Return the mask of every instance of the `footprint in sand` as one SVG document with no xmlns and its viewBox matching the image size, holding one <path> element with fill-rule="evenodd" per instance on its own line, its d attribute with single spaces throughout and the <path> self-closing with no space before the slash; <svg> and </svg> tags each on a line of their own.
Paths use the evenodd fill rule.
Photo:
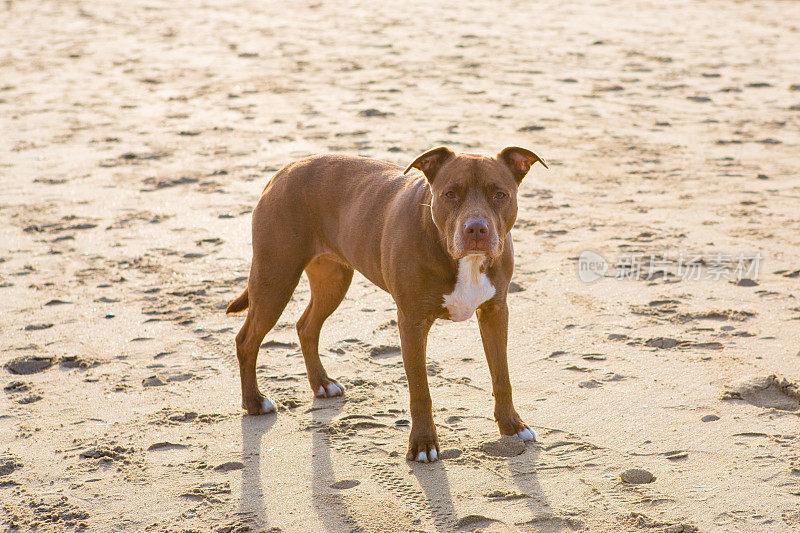
<svg viewBox="0 0 800 533">
<path fill-rule="evenodd" d="M 445 448 L 441 450 L 439 455 L 441 459 L 456 459 L 462 456 L 463 451 L 457 448 Z"/>
<path fill-rule="evenodd" d="M 760 408 L 794 412 L 800 410 L 800 389 L 798 385 L 775 375 L 755 378 L 744 381 L 722 393 L 721 399 L 726 401 L 731 400 L 741 400 Z"/>
<path fill-rule="evenodd" d="M 201 484 L 186 491 L 180 495 L 180 497 L 196 501 L 202 501 L 208 503 L 221 503 L 226 500 L 231 493 L 230 482 L 217 483 L 211 482 Z"/>
<path fill-rule="evenodd" d="M 748 311 L 726 309 L 728 310 L 715 310 L 702 312 L 686 313 L 680 313 L 670 318 L 671 322 L 680 324 L 692 321 L 699 320 L 737 321 L 744 321 L 752 317 L 756 316 L 756 313 Z"/>
<path fill-rule="evenodd" d="M 401 350 L 399 346 L 393 345 L 381 345 L 370 347 L 368 353 L 371 358 L 377 359 L 384 358 L 397 357 L 401 355 Z"/>
<path fill-rule="evenodd" d="M 47 329 L 53 327 L 53 323 L 38 323 L 36 324 L 30 324 L 25 326 L 24 329 L 26 331 L 35 331 Z"/>
<path fill-rule="evenodd" d="M 19 381 L 13 381 L 4 386 L 4 392 L 9 395 L 9 398 L 19 404 L 26 405 L 41 400 L 42 396 L 32 391 L 32 384 L 27 382 Z"/>
<path fill-rule="evenodd" d="M 672 338 L 662 337 L 655 337 L 657 338 L 652 338 L 645 341 L 645 346 L 652 347 L 660 349 L 667 349 L 675 347 L 679 345 L 680 341 Z"/>
<path fill-rule="evenodd" d="M 500 501 L 505 500 L 507 501 L 520 499 L 529 498 L 531 497 L 527 494 L 521 493 L 513 491 L 499 490 L 494 490 L 483 495 L 490 500 Z"/>
<path fill-rule="evenodd" d="M 0 477 L 6 476 L 23 467 L 23 465 L 15 455 L 8 453 L 0 455 Z"/>
<path fill-rule="evenodd" d="M 7 370 L 13 374 L 22 375 L 27 375 L 41 372 L 53 366 L 56 360 L 54 357 L 46 356 L 24 356 L 10 360 L 4 365 Z"/>
<path fill-rule="evenodd" d="M 656 337 L 644 341 L 644 346 L 660 349 L 669 349 L 677 347 L 683 349 L 689 349 L 689 348 L 701 350 L 705 349 L 712 350 L 720 350 L 725 347 L 719 342 L 698 342 L 682 340 L 678 340 L 673 338 L 663 337 Z"/>
<path fill-rule="evenodd" d="M 516 436 L 510 436 L 504 435 L 497 439 L 488 441 L 481 443 L 477 448 L 488 457 L 499 457 L 504 458 L 518 456 L 525 452 L 526 448 L 526 443 Z"/>
<path fill-rule="evenodd" d="M 226 472 L 244 469 L 244 463 L 240 461 L 229 461 L 216 466 L 214 468 L 215 471 Z"/>
<path fill-rule="evenodd" d="M 264 342 L 261 346 L 261 348 L 268 349 L 294 349 L 298 348 L 297 343 L 293 342 L 285 342 L 270 340 L 271 341 Z"/>
<path fill-rule="evenodd" d="M 383 330 L 397 327 L 397 322 L 395 319 L 391 319 L 377 327 L 375 331 L 381 331 Z"/>
<path fill-rule="evenodd" d="M 344 479 L 346 480 L 341 480 L 330 485 L 330 487 L 336 489 L 340 490 L 344 490 L 352 488 L 358 486 L 361 482 L 357 480 L 351 479 Z"/>
<path fill-rule="evenodd" d="M 510 294 L 522 292 L 526 290 L 526 288 L 522 285 L 516 282 L 513 281 L 509 283 L 508 292 Z"/>
<path fill-rule="evenodd" d="M 679 301 L 671 299 L 662 299 L 658 300 L 654 300 L 643 306 L 637 305 L 630 306 L 630 309 L 633 314 L 645 316 L 660 317 L 671 315 L 677 312 L 677 307 Z"/>
<path fill-rule="evenodd" d="M 83 520 L 90 518 L 90 514 L 69 501 L 66 496 L 47 495 L 39 499 L 30 500 L 28 506 L 33 513 L 33 518 L 21 517 L 22 523 L 34 530 L 46 523 L 57 525 L 65 525 L 70 524 L 74 526 L 76 531 L 86 530 L 88 526 Z"/>
<path fill-rule="evenodd" d="M 84 459 L 97 459 L 101 462 L 115 462 L 130 463 L 130 456 L 135 450 L 131 448 L 118 445 L 114 446 L 104 445 L 98 445 L 83 451 L 78 455 Z"/>
<path fill-rule="evenodd" d="M 60 367 L 63 369 L 77 369 L 84 370 L 101 365 L 100 361 L 82 358 L 76 355 L 66 355 L 61 358 L 60 363 Z"/>
<path fill-rule="evenodd" d="M 151 186 L 148 188 L 143 188 L 139 190 L 142 192 L 150 192 L 166 188 L 176 187 L 177 186 L 196 183 L 200 180 L 195 177 L 190 177 L 182 176 L 184 177 L 172 178 L 164 178 L 160 179 L 152 177 L 151 178 L 147 178 L 142 182 L 146 185 Z"/>
<path fill-rule="evenodd" d="M 461 530 L 480 531 L 500 521 L 482 515 L 470 514 L 459 519 L 456 523 L 456 528 Z"/>
<path fill-rule="evenodd" d="M 151 445 L 146 449 L 149 451 L 176 450 L 181 449 L 185 449 L 189 447 L 183 444 L 173 443 L 165 441 L 161 441 L 163 442 L 158 442 Z"/>
<path fill-rule="evenodd" d="M 25 392 L 30 391 L 32 386 L 31 384 L 26 382 L 20 381 L 13 381 L 4 386 L 4 391 L 9 394 L 13 394 Z"/>
<path fill-rule="evenodd" d="M 192 412 L 183 412 L 171 414 L 167 417 L 167 421 L 181 423 L 194 421 L 198 416 L 197 412 L 190 411 Z"/>
<path fill-rule="evenodd" d="M 194 373 L 190 372 L 174 372 L 167 376 L 166 381 L 169 382 L 181 382 L 188 381 L 199 377 Z"/>
<path fill-rule="evenodd" d="M 154 375 L 146 378 L 142 381 L 142 387 L 156 387 L 165 385 L 166 383 L 157 376 Z"/>
</svg>

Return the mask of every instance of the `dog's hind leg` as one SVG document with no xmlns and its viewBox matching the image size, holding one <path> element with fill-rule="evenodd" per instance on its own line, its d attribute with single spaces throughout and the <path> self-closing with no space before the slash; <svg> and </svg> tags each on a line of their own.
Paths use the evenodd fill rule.
<svg viewBox="0 0 800 533">
<path fill-rule="evenodd" d="M 350 285 L 353 274 L 352 268 L 325 256 L 318 256 L 307 265 L 305 270 L 309 280 L 311 292 L 310 302 L 296 326 L 307 371 L 307 376 L 314 394 L 320 397 L 330 397 L 342 395 L 345 387 L 329 378 L 320 360 L 318 349 L 321 328 L 324 322 L 341 303 Z"/>
<path fill-rule="evenodd" d="M 248 414 L 261 414 L 275 411 L 275 405 L 259 391 L 256 376 L 256 363 L 261 342 L 266 334 L 273 328 L 291 297 L 302 274 L 302 264 L 291 265 L 281 264 L 277 261 L 257 262 L 255 256 L 248 283 L 249 308 L 245 322 L 236 337 L 236 348 L 239 365 L 242 390 L 242 405 Z"/>
</svg>

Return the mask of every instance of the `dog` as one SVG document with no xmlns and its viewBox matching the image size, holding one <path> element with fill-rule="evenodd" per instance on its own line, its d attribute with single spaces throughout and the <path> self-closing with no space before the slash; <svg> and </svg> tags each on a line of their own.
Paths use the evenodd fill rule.
<svg viewBox="0 0 800 533">
<path fill-rule="evenodd" d="M 410 393 L 411 431 L 406 459 L 427 462 L 439 459 L 439 443 L 433 419 L 426 367 L 426 346 L 429 330 L 436 319 L 463 321 L 476 314 L 492 381 L 495 404 L 494 415 L 501 434 L 517 436 L 525 441 L 535 440 L 535 433 L 524 423 L 514 407 L 507 363 L 507 335 L 509 314 L 506 300 L 514 262 L 511 230 L 517 217 L 517 188 L 536 161 L 548 168 L 544 160 L 529 150 L 511 145 L 492 156 L 456 153 L 448 147 L 435 147 L 416 158 L 406 169 L 389 162 L 341 155 L 318 155 L 288 164 L 275 174 L 265 188 L 252 216 L 253 257 L 246 290 L 227 306 L 226 314 L 248 310 L 244 324 L 235 339 L 241 379 L 243 408 L 251 415 L 273 412 L 276 406 L 259 391 L 256 379 L 256 362 L 262 338 L 273 328 L 293 294 L 303 272 L 307 274 L 311 291 L 310 302 L 296 325 L 310 386 L 317 397 L 332 397 L 344 394 L 344 387 L 326 374 L 317 351 L 322 324 L 344 299 L 355 269 L 392 296 L 396 303 L 403 364 Z"/>
</svg>

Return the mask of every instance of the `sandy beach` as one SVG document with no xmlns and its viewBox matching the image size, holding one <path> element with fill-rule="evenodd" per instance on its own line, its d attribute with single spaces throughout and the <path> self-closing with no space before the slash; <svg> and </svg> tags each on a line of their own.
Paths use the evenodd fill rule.
<svg viewBox="0 0 800 533">
<path fill-rule="evenodd" d="M 0 529 L 13 531 L 424 532 L 788 532 L 800 528 L 800 3 L 731 1 L 441 2 L 130 2 L 6 0 L 0 14 L 0 386 Z M 306 278 L 260 350 L 259 385 L 280 405 L 278 414 L 249 417 L 242 412 L 234 339 L 244 316 L 225 316 L 224 307 L 246 287 L 251 255 L 251 213 L 267 181 L 283 165 L 311 154 L 335 152 L 381 159 L 405 166 L 424 150 L 444 144 L 459 152 L 495 153 L 508 144 L 529 148 L 547 160 L 549 171 L 537 165 L 520 186 L 509 336 L 509 363 L 516 407 L 538 436 L 536 444 L 498 435 L 490 382 L 476 321 L 435 323 L 428 342 L 428 372 L 443 460 L 429 465 L 405 461 L 410 416 L 393 299 L 357 273 L 346 299 L 323 327 L 320 351 L 326 369 L 347 388 L 343 398 L 315 399 L 308 385 L 294 325 L 309 300 Z"/>
</svg>

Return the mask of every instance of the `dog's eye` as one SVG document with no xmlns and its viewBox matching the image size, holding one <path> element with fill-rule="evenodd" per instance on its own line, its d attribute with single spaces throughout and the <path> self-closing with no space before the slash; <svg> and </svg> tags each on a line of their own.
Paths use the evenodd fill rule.
<svg viewBox="0 0 800 533">
<path fill-rule="evenodd" d="M 503 199 L 507 197 L 508 195 L 505 193 L 501 191 L 497 191 L 494 196 L 494 199 Z"/>
<path fill-rule="evenodd" d="M 452 191 L 448 191 L 443 195 L 447 198 L 450 199 L 454 199 L 456 198 L 456 194 L 455 192 L 451 190 Z"/>
</svg>

